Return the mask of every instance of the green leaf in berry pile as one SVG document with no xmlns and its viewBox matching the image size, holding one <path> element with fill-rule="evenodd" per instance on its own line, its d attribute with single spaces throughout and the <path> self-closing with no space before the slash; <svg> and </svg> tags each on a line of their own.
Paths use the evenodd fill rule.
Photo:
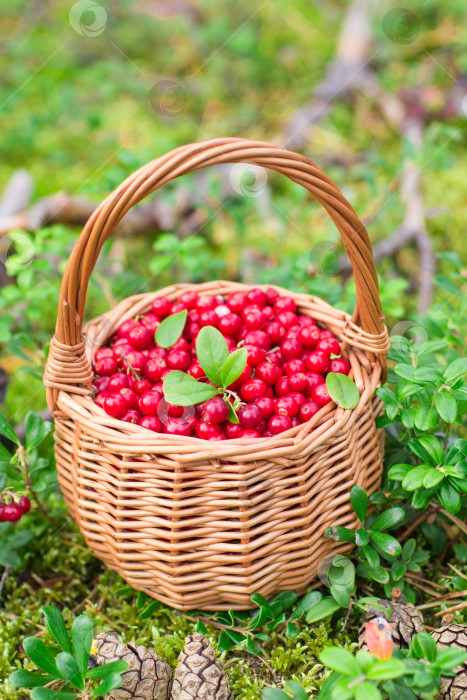
<svg viewBox="0 0 467 700">
<path fill-rule="evenodd" d="M 368 497 L 364 489 L 357 485 L 355 485 L 351 488 L 350 495 L 350 501 L 353 509 L 361 523 L 364 523 L 367 514 L 368 502 Z"/>
<path fill-rule="evenodd" d="M 196 339 L 196 351 L 198 360 L 208 379 L 218 387 L 223 386 L 222 377 L 222 368 L 229 355 L 227 343 L 220 331 L 211 326 L 205 326 L 200 331 Z"/>
<path fill-rule="evenodd" d="M 232 423 L 237 424 L 239 423 L 239 420 L 234 408 L 233 408 L 232 404 L 228 401 L 227 400 L 228 409 L 228 413 L 227 420 Z"/>
<path fill-rule="evenodd" d="M 228 387 L 239 378 L 245 368 L 247 361 L 247 351 L 245 348 L 241 348 L 229 354 L 222 365 L 220 374 L 221 384 L 222 387 Z"/>
<path fill-rule="evenodd" d="M 163 390 L 165 398 L 169 404 L 181 406 L 189 406 L 201 403 L 215 396 L 219 393 L 218 389 L 208 384 L 197 381 L 194 377 L 178 370 L 174 370 L 165 377 L 163 384 Z"/>
<path fill-rule="evenodd" d="M 360 394 L 356 385 L 348 376 L 341 373 L 336 373 L 330 372 L 326 378 L 326 386 L 329 394 L 334 401 L 341 407 L 345 409 L 352 409 L 357 406 L 360 398 Z"/>
<path fill-rule="evenodd" d="M 169 348 L 178 341 L 182 334 L 184 329 L 187 317 L 187 310 L 184 310 L 169 316 L 162 321 L 156 330 L 155 335 L 155 341 L 160 347 Z"/>
</svg>

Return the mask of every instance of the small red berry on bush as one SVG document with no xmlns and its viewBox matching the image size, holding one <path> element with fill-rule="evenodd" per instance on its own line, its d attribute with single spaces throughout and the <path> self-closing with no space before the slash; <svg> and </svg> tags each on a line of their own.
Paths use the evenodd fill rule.
<svg viewBox="0 0 467 700">
<path fill-rule="evenodd" d="M 1 508 L 1 516 L 3 521 L 8 522 L 15 522 L 19 521 L 23 514 L 23 511 L 19 504 L 13 503 L 5 505 Z"/>
<path fill-rule="evenodd" d="M 191 358 L 189 354 L 186 350 L 176 350 L 169 352 L 167 358 L 167 366 L 172 369 L 183 371 L 187 371 L 191 364 Z"/>
<path fill-rule="evenodd" d="M 21 509 L 23 514 L 27 514 L 30 511 L 31 507 L 31 503 L 28 497 L 23 495 L 20 499 L 18 504 Z"/>
</svg>

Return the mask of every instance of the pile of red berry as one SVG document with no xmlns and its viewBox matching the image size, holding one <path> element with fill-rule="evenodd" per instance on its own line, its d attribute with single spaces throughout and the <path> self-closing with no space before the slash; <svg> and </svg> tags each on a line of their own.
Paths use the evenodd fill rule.
<svg viewBox="0 0 467 700">
<path fill-rule="evenodd" d="M 123 322 L 108 345 L 96 351 L 94 369 L 95 402 L 109 415 L 156 432 L 196 437 L 211 440 L 270 437 L 310 420 L 324 405 L 331 401 L 325 382 L 327 372 L 349 374 L 350 363 L 340 355 L 340 344 L 331 331 L 320 329 L 312 318 L 299 312 L 293 298 L 279 295 L 276 290 L 254 288 L 247 292 L 235 292 L 226 297 L 199 295 L 194 291 L 185 291 L 174 304 L 164 297 L 154 299 L 151 312 Z M 226 340 L 229 352 L 245 346 L 247 353 L 247 362 L 242 375 L 229 387 L 242 402 L 237 410 L 239 424 L 228 421 L 229 407 L 221 396 L 212 398 L 199 405 L 186 407 L 172 405 L 165 401 L 162 382 L 171 370 L 182 370 L 203 383 L 208 381 L 196 356 L 195 339 L 204 326 L 212 326 L 219 330 Z M 184 310 L 188 312 L 183 333 L 173 345 L 166 349 L 155 345 L 155 331 L 164 318 Z"/>
<path fill-rule="evenodd" d="M 30 511 L 31 505 L 29 498 L 26 496 L 22 496 L 17 503 L 10 493 L 8 497 L 8 502 L 4 502 L 3 498 L 0 502 L 0 522 L 16 522 L 20 520 L 22 516 L 26 514 Z"/>
</svg>

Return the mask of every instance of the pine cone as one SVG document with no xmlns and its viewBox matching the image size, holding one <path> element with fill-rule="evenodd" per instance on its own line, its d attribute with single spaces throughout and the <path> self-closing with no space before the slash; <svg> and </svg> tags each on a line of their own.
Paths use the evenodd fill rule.
<svg viewBox="0 0 467 700">
<path fill-rule="evenodd" d="M 179 661 L 174 676 L 171 700 L 234 700 L 230 689 L 228 679 L 221 662 L 216 660 L 214 651 L 205 637 L 198 632 L 186 638 L 184 650 L 179 654 Z"/>
<path fill-rule="evenodd" d="M 95 641 L 95 646 L 97 650 L 97 663 L 101 665 L 120 659 L 126 661 L 130 668 L 122 674 L 123 681 L 121 687 L 110 692 L 106 697 L 110 700 L 168 700 L 170 689 L 172 673 L 171 667 L 160 658 L 156 653 L 141 646 L 136 646 L 130 643 L 125 644 L 121 643 L 117 635 L 112 634 L 100 634 Z"/>
<path fill-rule="evenodd" d="M 383 599 L 378 601 L 378 603 L 388 609 L 392 609 L 392 614 L 388 620 L 391 626 L 394 645 L 399 648 L 408 648 L 410 642 L 415 634 L 424 630 L 424 621 L 422 613 L 415 608 L 411 603 L 404 603 L 399 589 L 393 589 L 393 596 L 391 601 Z M 359 631 L 359 648 L 367 650 L 367 646 L 365 642 L 365 626 L 368 622 L 376 617 L 383 616 L 387 617 L 383 611 L 374 611 L 366 612 L 363 618 L 361 627 Z"/>
<path fill-rule="evenodd" d="M 457 624 L 452 622 L 453 616 L 447 615 L 443 620 L 443 625 L 439 630 L 431 631 L 431 635 L 440 649 L 455 647 L 467 651 L 467 625 Z M 440 692 L 438 696 L 441 700 L 467 700 L 467 662 L 455 669 L 456 677 L 443 676 Z"/>
</svg>

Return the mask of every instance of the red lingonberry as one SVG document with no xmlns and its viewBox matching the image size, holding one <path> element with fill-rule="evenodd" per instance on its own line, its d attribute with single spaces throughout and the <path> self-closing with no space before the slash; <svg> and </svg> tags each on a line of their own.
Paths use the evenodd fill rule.
<svg viewBox="0 0 467 700">
<path fill-rule="evenodd" d="M 272 437 L 273 435 L 273 434 L 270 430 L 266 430 L 262 433 L 262 437 L 264 438 L 268 437 Z"/>
<path fill-rule="evenodd" d="M 299 327 L 297 323 L 286 330 L 284 337 L 284 341 L 286 339 L 294 338 L 298 339 L 299 334 L 301 330 L 300 325 Z"/>
<path fill-rule="evenodd" d="M 257 431 L 253 429 L 245 429 L 244 431 L 243 429 L 239 435 L 239 438 L 245 438 L 249 439 L 260 438 L 262 437 L 260 433 Z"/>
<path fill-rule="evenodd" d="M 242 329 L 242 319 L 240 315 L 233 313 L 229 313 L 219 319 L 218 324 L 218 328 L 223 335 L 231 336 L 235 337 Z"/>
<path fill-rule="evenodd" d="M 161 421 L 157 416 L 151 415 L 145 415 L 138 421 L 138 425 L 154 432 L 161 433 L 163 429 L 163 425 Z"/>
<path fill-rule="evenodd" d="M 299 415 L 301 420 L 305 422 L 309 420 L 322 408 L 311 399 L 307 399 L 300 407 Z"/>
<path fill-rule="evenodd" d="M 236 424 L 229 422 L 227 422 L 225 426 L 225 433 L 227 438 L 231 439 L 238 438 L 240 433 L 244 430 L 240 424 Z"/>
<path fill-rule="evenodd" d="M 264 316 L 265 316 L 266 320 L 269 320 L 273 318 L 275 314 L 273 308 L 267 305 L 262 307 L 262 311 Z"/>
<path fill-rule="evenodd" d="M 153 313 L 157 315 L 158 317 L 163 318 L 167 316 L 171 313 L 172 305 L 170 301 L 165 297 L 156 297 L 152 302 L 152 306 L 151 306 Z"/>
<path fill-rule="evenodd" d="M 225 305 L 221 304 L 221 305 L 217 306 L 214 310 L 219 319 L 231 313 L 231 311 L 229 307 Z"/>
<path fill-rule="evenodd" d="M 329 361 L 328 355 L 321 351 L 316 350 L 311 352 L 308 356 L 306 360 L 306 365 L 308 369 L 312 372 L 318 373 L 322 373 L 326 371 L 328 367 Z"/>
<path fill-rule="evenodd" d="M 113 357 L 108 356 L 104 356 L 95 362 L 94 366 L 94 370 L 95 374 L 102 376 L 110 376 L 117 372 L 118 366 L 116 359 Z"/>
<path fill-rule="evenodd" d="M 160 393 L 153 390 L 149 390 L 142 394 L 139 398 L 138 403 L 138 407 L 141 412 L 145 415 L 158 415 L 158 407 L 162 397 Z"/>
<path fill-rule="evenodd" d="M 15 522 L 19 521 L 23 514 L 23 511 L 19 504 L 13 503 L 9 503 L 11 504 L 4 505 L 1 510 L 1 519 L 6 522 Z"/>
<path fill-rule="evenodd" d="M 187 321 L 190 323 L 198 323 L 200 318 L 200 311 L 197 309 L 192 309 L 188 311 L 187 316 Z"/>
<path fill-rule="evenodd" d="M 284 363 L 284 358 L 281 351 L 280 350 L 276 350 L 276 351 L 268 353 L 267 357 L 268 361 L 278 365 L 280 366 Z"/>
<path fill-rule="evenodd" d="M 255 330 L 259 329 L 263 327 L 266 321 L 265 317 L 261 310 L 257 311 L 252 311 L 243 315 L 245 327 L 249 330 Z"/>
<path fill-rule="evenodd" d="M 169 368 L 182 371 L 187 371 L 191 364 L 191 358 L 188 352 L 184 350 L 176 350 L 168 353 L 167 359 L 167 364 Z"/>
<path fill-rule="evenodd" d="M 291 376 L 298 373 L 304 373 L 306 370 L 306 365 L 301 359 L 297 358 L 293 358 L 284 363 L 283 368 L 286 375 Z"/>
<path fill-rule="evenodd" d="M 151 383 L 148 379 L 145 378 L 134 382 L 132 387 L 135 392 L 140 395 L 148 391 L 152 388 L 152 384 Z M 131 382 L 130 385 L 131 387 Z"/>
<path fill-rule="evenodd" d="M 274 435 L 278 434 L 287 430 L 293 427 L 290 417 L 283 415 L 273 415 L 270 419 L 268 423 L 268 430 Z"/>
<path fill-rule="evenodd" d="M 197 302 L 196 307 L 197 310 L 200 311 L 214 310 L 218 303 L 215 297 L 210 295 L 208 296 L 200 296 Z"/>
<path fill-rule="evenodd" d="M 172 304 L 171 313 L 171 314 L 175 314 L 185 310 L 188 308 L 181 301 L 177 301 Z"/>
<path fill-rule="evenodd" d="M 310 325 L 308 326 L 302 327 L 299 333 L 298 338 L 304 347 L 309 349 L 313 349 L 316 345 L 320 338 L 320 331 L 316 328 Z"/>
<path fill-rule="evenodd" d="M 220 434 L 220 427 L 218 424 L 206 422 L 202 420 L 197 423 L 196 429 L 196 434 L 198 438 L 205 439 L 209 439 L 215 435 Z"/>
<path fill-rule="evenodd" d="M 267 333 L 261 330 L 253 330 L 247 332 L 244 338 L 244 345 L 255 345 L 262 348 L 267 351 L 271 348 L 271 340 Z"/>
<path fill-rule="evenodd" d="M 300 372 L 289 375 L 289 386 L 292 392 L 298 392 L 303 393 L 307 391 L 308 387 L 308 383 L 307 378 L 304 372 Z"/>
<path fill-rule="evenodd" d="M 148 313 L 143 315 L 141 319 L 141 323 L 148 329 L 151 334 L 151 338 L 154 339 L 154 334 L 160 324 L 160 320 L 159 317 L 152 313 Z"/>
<path fill-rule="evenodd" d="M 270 362 L 266 361 L 261 363 L 256 367 L 255 374 L 257 378 L 261 379 L 269 385 L 274 385 L 279 379 L 282 375 L 282 371 L 279 366 Z"/>
<path fill-rule="evenodd" d="M 247 351 L 247 360 L 248 364 L 252 367 L 256 367 L 262 362 L 263 362 L 266 357 L 266 353 L 264 349 L 258 346 L 254 345 L 243 345 Z"/>
<path fill-rule="evenodd" d="M 241 387 L 244 382 L 250 379 L 252 371 L 251 367 L 247 361 L 244 369 L 238 379 L 233 382 L 229 387 L 231 389 L 237 389 Z"/>
<path fill-rule="evenodd" d="M 182 417 L 186 419 L 187 417 L 186 413 L 188 408 L 192 408 L 190 407 L 185 407 L 172 404 L 166 402 L 167 410 L 168 410 L 168 414 L 173 417 Z"/>
<path fill-rule="evenodd" d="M 332 401 L 332 400 L 329 394 L 325 382 L 313 388 L 311 395 L 314 402 L 320 406 L 323 406 L 327 404 Z"/>
<path fill-rule="evenodd" d="M 196 339 L 198 334 L 201 329 L 201 327 L 198 323 L 192 322 L 193 323 L 188 323 L 185 329 L 184 333 L 187 339 L 190 340 L 194 340 Z"/>
<path fill-rule="evenodd" d="M 126 339 L 128 334 L 131 329 L 137 325 L 135 319 L 128 319 L 121 324 L 117 330 L 117 335 L 118 339 Z"/>
<path fill-rule="evenodd" d="M 172 345 L 169 351 L 169 352 L 178 351 L 188 351 L 189 347 L 189 344 L 187 340 L 182 336 Z"/>
<path fill-rule="evenodd" d="M 104 402 L 105 398 L 109 395 L 113 395 L 111 393 L 106 391 L 101 391 L 103 392 L 100 392 L 96 395 L 94 400 L 97 405 L 101 408 L 104 408 Z"/>
<path fill-rule="evenodd" d="M 160 347 L 156 347 L 151 349 L 148 351 L 148 359 L 161 359 L 165 360 L 167 356 L 168 352 L 165 348 Z"/>
<path fill-rule="evenodd" d="M 328 371 L 329 372 L 337 373 L 341 373 L 347 375 L 350 370 L 350 364 L 347 359 L 341 357 L 330 360 Z"/>
<path fill-rule="evenodd" d="M 199 379 L 205 377 L 205 373 L 198 361 L 194 361 L 191 365 L 188 370 L 188 374 L 193 377 L 197 379 Z"/>
<path fill-rule="evenodd" d="M 239 408 L 237 414 L 241 425 L 249 429 L 257 428 L 264 419 L 264 416 L 260 408 L 257 404 L 249 404 L 243 406 Z"/>
<path fill-rule="evenodd" d="M 188 422 L 181 418 L 169 417 L 169 418 L 163 427 L 163 433 L 176 435 L 183 436 L 191 436 L 191 427 Z"/>
<path fill-rule="evenodd" d="M 111 377 L 105 376 L 101 376 L 103 377 L 96 377 L 94 380 L 93 384 L 97 391 L 98 392 L 100 392 L 107 391 L 110 378 Z"/>
<path fill-rule="evenodd" d="M 278 345 L 283 339 L 285 335 L 286 330 L 283 325 L 275 321 L 270 321 L 264 326 L 264 330 L 269 336 L 273 345 Z"/>
<path fill-rule="evenodd" d="M 283 396 L 276 399 L 275 402 L 276 414 L 280 415 L 284 415 L 290 417 L 296 416 L 299 410 L 299 406 L 295 400 L 289 396 Z"/>
<path fill-rule="evenodd" d="M 98 360 L 104 357 L 113 357 L 114 353 L 113 348 L 105 347 L 98 349 L 95 354 L 94 359 Z"/>
<path fill-rule="evenodd" d="M 246 295 L 246 299 L 248 303 L 253 303 L 259 306 L 265 306 L 267 299 L 266 293 L 262 290 L 258 288 L 251 288 Z"/>
<path fill-rule="evenodd" d="M 301 343 L 296 339 L 291 338 L 291 339 L 284 340 L 281 344 L 280 349 L 283 356 L 286 360 L 294 358 L 299 358 L 303 352 L 303 347 Z"/>
<path fill-rule="evenodd" d="M 160 380 L 163 371 L 166 369 L 167 365 L 166 361 L 162 358 L 151 358 L 147 360 L 145 365 L 144 372 L 147 378 L 152 381 L 155 382 Z"/>
<path fill-rule="evenodd" d="M 147 349 L 153 340 L 153 335 L 145 326 L 141 324 L 133 327 L 128 333 L 127 337 L 129 341 L 133 346 L 137 350 L 143 350 Z"/>
<path fill-rule="evenodd" d="M 126 410 L 120 418 L 120 420 L 134 424 L 138 424 L 142 417 L 141 412 L 133 408 Z"/>
<path fill-rule="evenodd" d="M 255 400 L 254 404 L 259 407 L 262 413 L 264 418 L 267 419 L 271 417 L 275 412 L 275 406 L 274 401 L 271 397 L 263 396 L 265 397 L 260 397 Z"/>
<path fill-rule="evenodd" d="M 119 392 L 121 396 L 125 399 L 127 409 L 133 409 L 137 408 L 138 404 L 139 396 L 134 390 L 128 387 L 123 387 Z"/>
<path fill-rule="evenodd" d="M 103 407 L 106 413 L 111 416 L 118 418 L 124 413 L 127 408 L 127 404 L 125 399 L 121 394 L 113 393 L 109 393 L 104 397 Z"/>
<path fill-rule="evenodd" d="M 246 294 L 243 292 L 234 292 L 227 297 L 226 302 L 227 307 L 234 313 L 241 313 L 241 312 L 247 303 L 246 298 Z"/>
<path fill-rule="evenodd" d="M 248 402 L 253 402 L 255 399 L 265 395 L 267 390 L 267 385 L 263 380 L 254 378 L 248 380 L 242 385 L 241 390 L 242 397 Z"/>
<path fill-rule="evenodd" d="M 293 313 L 288 311 L 284 311 L 284 312 L 277 314 L 275 320 L 282 325 L 287 329 L 295 325 L 297 321 L 297 316 Z"/>
<path fill-rule="evenodd" d="M 284 396 L 289 393 L 290 393 L 290 388 L 288 378 L 287 376 L 283 376 L 277 382 L 275 387 L 275 391 L 278 396 Z"/>
<path fill-rule="evenodd" d="M 142 373 L 144 370 L 147 358 L 142 352 L 135 350 L 126 354 L 126 363 L 138 374 Z"/>
<path fill-rule="evenodd" d="M 26 496 L 22 496 L 19 501 L 18 504 L 21 509 L 23 514 L 27 514 L 30 510 L 31 508 L 31 504 L 30 499 Z"/>
<path fill-rule="evenodd" d="M 282 297 L 278 296 L 274 301 L 274 311 L 278 314 L 284 312 L 290 312 L 295 313 L 296 309 L 296 305 L 294 300 L 290 297 Z"/>
<path fill-rule="evenodd" d="M 207 439 L 210 441 L 220 441 L 228 439 L 226 437 L 226 436 L 220 433 L 218 433 Z"/>
<path fill-rule="evenodd" d="M 201 420 L 208 422 L 220 424 L 226 420 L 229 412 L 228 404 L 220 397 L 213 397 L 205 402 Z"/>
<path fill-rule="evenodd" d="M 335 338 L 334 334 L 329 330 L 325 329 L 320 331 L 320 337 L 323 338 Z"/>
<path fill-rule="evenodd" d="M 184 305 L 186 309 L 190 309 L 194 308 L 197 304 L 199 300 L 198 294 L 192 290 L 188 290 L 179 297 L 179 301 Z"/>
<path fill-rule="evenodd" d="M 312 389 L 325 381 L 322 375 L 314 372 L 306 372 L 305 375 L 307 382 L 307 387 L 305 392 L 308 396 L 311 395 Z"/>
<path fill-rule="evenodd" d="M 199 319 L 199 324 L 201 327 L 210 326 L 217 327 L 219 319 L 218 315 L 212 310 L 201 311 Z"/>
<path fill-rule="evenodd" d="M 321 337 L 316 346 L 316 351 L 321 351 L 327 354 L 328 356 L 332 354 L 339 355 L 341 350 L 340 345 L 336 338 L 325 337 Z"/>
<path fill-rule="evenodd" d="M 295 391 L 288 394 L 284 397 L 282 398 L 290 398 L 294 400 L 300 408 L 303 403 L 304 403 L 306 399 L 304 395 L 300 392 Z"/>
<path fill-rule="evenodd" d="M 274 304 L 275 300 L 279 297 L 279 292 L 277 292 L 274 288 L 270 287 L 265 290 L 266 297 L 269 304 Z"/>
<path fill-rule="evenodd" d="M 112 392 L 119 392 L 120 389 L 129 387 L 129 380 L 127 375 L 121 372 L 118 372 L 110 376 L 107 389 Z"/>
<path fill-rule="evenodd" d="M 311 317 L 304 315 L 298 315 L 298 324 L 302 327 L 306 327 L 311 326 L 316 327 L 316 323 Z"/>
</svg>

